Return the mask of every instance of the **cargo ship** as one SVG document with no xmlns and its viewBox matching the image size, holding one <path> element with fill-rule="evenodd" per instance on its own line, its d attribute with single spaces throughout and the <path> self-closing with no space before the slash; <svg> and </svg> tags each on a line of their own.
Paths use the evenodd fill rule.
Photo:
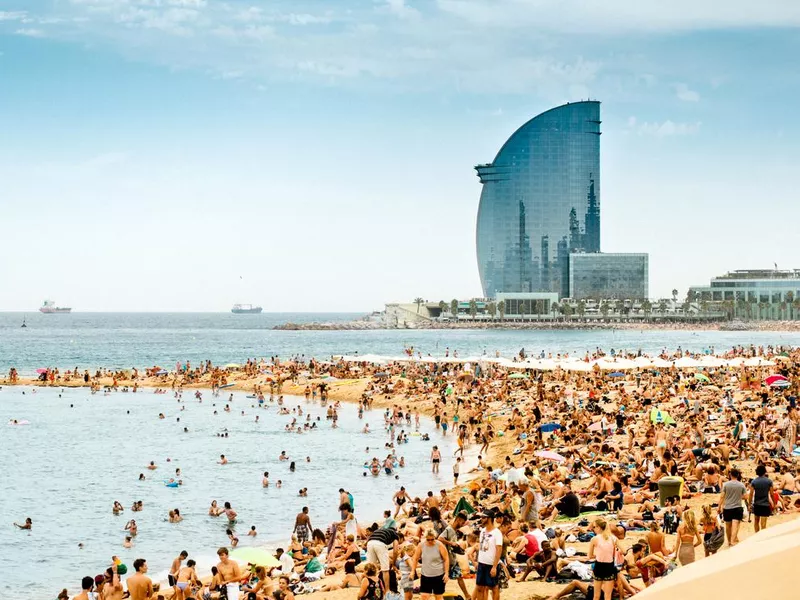
<svg viewBox="0 0 800 600">
<path fill-rule="evenodd" d="M 255 306 L 251 304 L 236 304 L 232 306 L 231 312 L 235 314 L 260 314 L 263 309 L 259 306 Z"/>
<path fill-rule="evenodd" d="M 46 314 L 66 313 L 70 313 L 72 309 L 68 307 L 60 307 L 56 306 L 54 301 L 49 300 L 45 300 L 39 311 Z"/>
</svg>

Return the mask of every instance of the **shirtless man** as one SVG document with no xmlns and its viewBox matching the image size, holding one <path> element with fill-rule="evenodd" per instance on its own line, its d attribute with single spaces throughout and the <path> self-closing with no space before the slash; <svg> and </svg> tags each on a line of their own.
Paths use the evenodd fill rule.
<svg viewBox="0 0 800 600">
<path fill-rule="evenodd" d="M 188 558 L 188 551 L 183 550 L 173 561 L 168 574 L 168 581 L 169 585 L 175 588 L 177 580 L 177 575 L 182 565 L 182 562 Z M 174 591 L 177 593 L 177 590 Z"/>
<path fill-rule="evenodd" d="M 299 541 L 302 543 L 308 541 L 309 535 L 313 528 L 310 521 L 310 517 L 308 513 L 309 510 L 307 506 L 303 506 L 301 512 L 297 514 L 294 526 L 294 532 L 297 536 Z"/>
<path fill-rule="evenodd" d="M 240 592 L 240 587 L 239 583 L 242 578 L 242 574 L 239 565 L 234 561 L 230 560 L 227 548 L 223 547 L 217 551 L 220 561 L 217 566 L 219 576 L 221 585 L 225 585 L 227 589 L 227 596 L 228 600 L 239 600 Z"/>
<path fill-rule="evenodd" d="M 133 566 L 136 572 L 126 580 L 130 600 L 149 600 L 153 595 L 153 587 L 152 580 L 146 575 L 147 571 L 146 559 L 139 558 L 134 561 Z"/>
<path fill-rule="evenodd" d="M 74 600 L 92 600 L 93 596 L 89 595 L 94 586 L 94 580 L 91 576 L 87 576 L 82 578 L 81 586 L 83 590 L 72 599 Z"/>
</svg>

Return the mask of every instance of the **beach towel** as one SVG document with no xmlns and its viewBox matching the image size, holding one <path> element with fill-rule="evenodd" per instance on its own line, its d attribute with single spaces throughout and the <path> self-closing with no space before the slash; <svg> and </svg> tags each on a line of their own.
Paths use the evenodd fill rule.
<svg viewBox="0 0 800 600">
<path fill-rule="evenodd" d="M 598 516 L 605 515 L 607 511 L 586 511 L 588 512 L 583 512 L 577 517 L 570 517 L 566 515 L 561 515 L 554 520 L 557 522 L 570 522 L 575 521 L 589 517 L 594 516 Z"/>
</svg>

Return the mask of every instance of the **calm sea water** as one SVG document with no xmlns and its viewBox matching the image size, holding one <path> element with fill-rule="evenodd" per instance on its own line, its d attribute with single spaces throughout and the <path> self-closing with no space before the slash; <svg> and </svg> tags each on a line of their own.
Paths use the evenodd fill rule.
<svg viewBox="0 0 800 600">
<path fill-rule="evenodd" d="M 323 416 L 321 431 L 300 435 L 283 432 L 288 417 L 278 416 L 276 408 L 256 409 L 241 394 L 236 396 L 233 413 L 214 413 L 209 394 L 201 405 L 187 392 L 184 412 L 173 397 L 145 392 L 137 394 L 91 395 L 85 390 L 37 390 L 6 387 L 0 390 L 0 419 L 4 428 L 0 449 L 5 461 L 2 477 L 6 525 L 0 525 L 0 598 L 39 599 L 54 597 L 65 584 L 74 593 L 82 575 L 97 574 L 116 553 L 130 566 L 135 557 L 146 557 L 155 575 L 163 575 L 172 557 L 186 548 L 202 567 L 212 564 L 215 548 L 226 543 L 225 522 L 206 516 L 210 500 L 231 501 L 241 516 L 237 531 L 244 545 L 254 541 L 244 536 L 251 524 L 258 527 L 257 541 L 285 540 L 299 507 L 309 505 L 314 525 L 326 525 L 336 517 L 337 489 L 343 485 L 355 492 L 357 513 L 378 516 L 399 484 L 406 484 L 414 494 L 442 487 L 450 481 L 448 460 L 438 480 L 428 473 L 429 445 L 416 438 L 400 450 L 409 463 L 398 482 L 385 476 L 362 478 L 364 458 L 383 454 L 384 435 L 380 413 L 365 415 L 376 433 L 363 436 L 354 406 L 343 407 L 339 430 L 330 429 L 321 408 L 310 406 L 310 413 Z M 46 366 L 65 368 L 172 366 L 178 361 L 240 362 L 249 357 L 306 355 L 320 358 L 357 352 L 397 356 L 409 345 L 426 354 L 443 355 L 447 347 L 463 356 L 499 352 L 509 357 L 519 351 L 584 353 L 599 347 L 657 352 L 663 349 L 724 350 L 736 345 L 800 345 L 800 333 L 758 332 L 595 330 L 582 331 L 382 330 L 356 331 L 274 331 L 271 327 L 285 322 L 346 321 L 358 314 L 87 314 L 56 315 L 0 313 L 0 374 L 14 366 L 24 375 Z M 133 515 L 141 530 L 132 550 L 122 549 L 123 525 Z M 180 466 L 186 486 L 177 490 L 164 487 L 163 480 Z M 261 472 L 270 471 L 272 480 L 284 479 L 284 489 L 261 489 Z M 35 529 L 30 533 L 15 530 L 10 522 L 32 516 Z M 160 465 L 157 474 L 140 483 L 137 478 L 151 459 Z M 298 460 L 295 474 L 276 458 L 283 449 Z M 178 525 L 165 522 L 168 509 L 178 507 L 187 519 Z M 111 514 L 112 501 L 120 500 L 127 509 L 122 517 Z M 144 500 L 145 511 L 131 515 L 132 500 Z M 5 426 L 10 418 L 30 420 L 30 426 Z M 226 467 L 215 464 L 222 452 L 232 460 Z M 298 498 L 297 489 L 309 487 L 309 498 Z M 227 427 L 231 436 L 225 440 L 214 435 Z"/>
<path fill-rule="evenodd" d="M 594 330 L 507 331 L 459 330 L 277 331 L 271 330 L 275 325 L 287 322 L 344 321 L 359 315 L 351 314 L 287 314 L 235 315 L 228 313 L 94 313 L 56 315 L 0 313 L 0 373 L 14 366 L 23 373 L 33 373 L 35 369 L 48 366 L 90 368 L 101 366 L 125 368 L 158 365 L 170 368 L 178 361 L 197 363 L 208 358 L 217 364 L 242 361 L 249 357 L 312 355 L 320 358 L 357 352 L 394 356 L 401 355 L 404 347 L 412 346 L 424 353 L 443 355 L 446 348 L 457 349 L 462 356 L 499 351 L 508 357 L 524 347 L 528 353 L 549 352 L 583 353 L 599 347 L 657 352 L 664 348 L 673 350 L 679 346 L 685 349 L 702 350 L 712 347 L 722 350 L 740 344 L 766 344 L 800 345 L 800 332 L 765 332 Z M 21 329 L 23 317 L 28 326 Z"/>
<path fill-rule="evenodd" d="M 180 403 L 170 395 L 158 395 L 148 392 L 91 395 L 86 389 L 41 389 L 4 387 L 0 392 L 0 416 L 4 430 L 0 440 L 0 453 L 3 457 L 3 522 L 0 526 L 0 598 L 42 600 L 55 597 L 62 586 L 77 594 L 82 576 L 99 574 L 116 554 L 130 567 L 136 557 L 146 557 L 154 579 L 164 578 L 172 558 L 185 548 L 206 572 L 216 562 L 215 549 L 228 543 L 226 517 L 212 518 L 206 514 L 211 500 L 230 501 L 240 517 L 235 529 L 243 545 L 283 545 L 302 506 L 308 506 L 314 527 L 324 528 L 338 517 L 338 489 L 343 486 L 354 494 L 357 517 L 369 524 L 391 505 L 391 495 L 403 484 L 415 495 L 450 486 L 453 436 L 441 439 L 427 420 L 421 428 L 433 437 L 428 443 L 415 436 L 396 450 L 408 465 L 398 470 L 400 481 L 385 475 L 364 477 L 363 461 L 374 456 L 384 459 L 387 453 L 382 411 L 369 411 L 359 421 L 355 405 L 342 406 L 338 428 L 332 429 L 324 408 L 300 398 L 287 398 L 287 406 L 300 406 L 315 419 L 320 416 L 319 430 L 301 434 L 283 431 L 292 416 L 279 415 L 275 404 L 259 410 L 242 394 L 235 394 L 230 414 L 222 410 L 229 395 L 214 399 L 207 392 L 201 404 L 188 392 Z M 444 464 L 441 475 L 430 474 L 429 453 L 434 442 L 443 448 Z M 140 528 L 132 549 L 123 549 L 124 526 L 131 517 Z M 167 488 L 163 481 L 173 475 L 180 467 L 184 486 L 177 489 Z M 177 525 L 166 522 L 168 510 L 178 507 L 185 520 Z M 16 530 L 11 522 L 22 522 L 30 516 L 35 526 L 31 532 Z M 297 465 L 296 473 L 277 458 L 283 449 Z M 127 509 L 120 517 L 112 514 L 112 504 L 117 499 Z M 134 500 L 144 500 L 144 511 L 134 513 L 129 510 Z M 271 487 L 261 488 L 262 472 L 270 471 Z M 30 425 L 5 425 L 9 418 L 30 421 Z M 153 459 L 159 467 L 153 473 L 144 467 Z M 222 453 L 231 461 L 226 466 L 216 464 Z M 259 536 L 245 537 L 253 524 Z M 308 487 L 308 497 L 299 497 L 298 489 Z M 364 423 L 369 423 L 373 433 L 362 434 Z M 229 438 L 215 436 L 227 428 Z M 147 481 L 138 481 L 139 473 L 146 473 Z"/>
</svg>

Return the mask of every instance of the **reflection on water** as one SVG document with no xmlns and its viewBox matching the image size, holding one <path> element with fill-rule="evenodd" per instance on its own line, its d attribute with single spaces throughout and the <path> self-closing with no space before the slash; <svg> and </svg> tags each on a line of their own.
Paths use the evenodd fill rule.
<svg viewBox="0 0 800 600">
<path fill-rule="evenodd" d="M 153 576 L 164 575 L 172 558 L 184 548 L 201 566 L 213 564 L 216 548 L 227 543 L 227 519 L 206 516 L 211 500 L 230 501 L 239 514 L 236 530 L 242 545 L 286 541 L 300 507 L 308 505 L 314 527 L 324 528 L 338 517 L 338 489 L 343 486 L 354 494 L 357 518 L 376 518 L 391 505 L 391 495 L 403 484 L 415 495 L 449 486 L 449 468 L 436 477 L 429 473 L 430 445 L 438 442 L 448 465 L 454 449 L 449 439 L 424 442 L 418 436 L 398 447 L 397 454 L 405 457 L 407 466 L 399 471 L 400 481 L 386 475 L 364 477 L 363 462 L 374 455 L 383 460 L 387 453 L 382 411 L 369 411 L 359 420 L 354 405 L 342 405 L 337 429 L 332 429 L 324 408 L 299 398 L 286 398 L 288 408 L 302 406 L 305 415 L 279 415 L 275 403 L 259 410 L 242 394 L 235 394 L 230 414 L 223 409 L 229 395 L 214 399 L 207 391 L 201 404 L 187 391 L 181 405 L 170 395 L 157 395 L 148 390 L 134 394 L 91 395 L 87 390 L 40 389 L 3 387 L 0 391 L 0 415 L 4 428 L 0 449 L 5 465 L 3 478 L 5 521 L 0 538 L 0 597 L 24 600 L 53 597 L 65 585 L 76 594 L 81 576 L 98 574 L 116 553 L 129 567 L 137 557 L 146 557 Z M 284 432 L 284 426 L 295 417 L 304 421 L 309 414 L 320 429 L 302 434 Z M 134 517 L 140 530 L 132 549 L 123 549 L 124 525 Z M 179 467 L 184 485 L 177 489 L 166 487 L 163 482 L 174 474 Z M 14 530 L 11 523 L 33 518 L 32 532 Z M 168 511 L 178 507 L 185 521 L 175 524 L 166 522 Z M 296 462 L 296 472 L 289 472 L 289 463 L 277 460 L 283 449 Z M 126 512 L 116 517 L 110 510 L 115 499 L 122 503 Z M 129 508 L 135 499 L 144 501 L 144 511 L 133 513 Z M 263 472 L 269 470 L 271 486 L 265 490 L 261 484 Z M 28 420 L 30 425 L 4 425 L 9 419 Z M 245 536 L 253 524 L 257 527 L 258 537 Z M 159 467 L 154 473 L 145 468 L 152 459 Z M 222 453 L 231 461 L 226 465 L 217 464 Z M 298 496 L 301 487 L 308 487 L 308 498 Z M 360 433 L 365 423 L 370 423 L 371 434 Z M 423 420 L 423 429 L 433 434 L 433 427 Z M 216 437 L 227 428 L 229 438 Z M 137 480 L 145 472 L 146 481 Z"/>
</svg>

